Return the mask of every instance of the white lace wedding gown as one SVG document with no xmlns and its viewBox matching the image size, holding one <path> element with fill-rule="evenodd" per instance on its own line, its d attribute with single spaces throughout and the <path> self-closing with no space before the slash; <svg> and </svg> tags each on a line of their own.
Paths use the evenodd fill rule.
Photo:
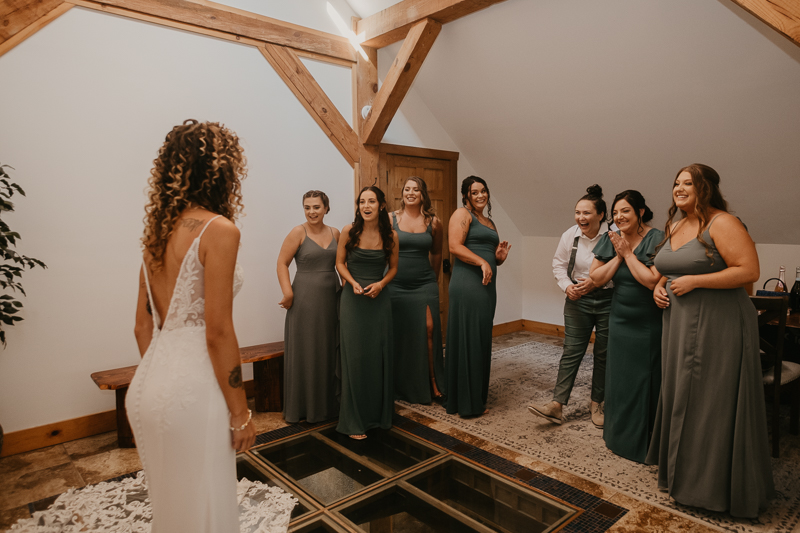
<svg viewBox="0 0 800 533">
<path fill-rule="evenodd" d="M 122 482 L 105 483 L 66 493 L 48 510 L 16 525 L 12 531 L 150 531 L 154 533 L 207 532 L 231 533 L 236 531 L 277 533 L 287 529 L 291 510 L 297 500 L 277 488 L 244 480 L 237 485 L 234 450 L 231 445 L 228 408 L 214 372 L 206 344 L 203 267 L 198 256 L 200 240 L 211 219 L 191 245 L 183 260 L 163 327 L 152 298 L 146 265 L 144 271 L 154 323 L 153 339 L 138 368 L 127 395 L 126 406 L 145 474 Z M 234 296 L 242 286 L 241 269 L 237 263 L 234 279 Z M 148 491 L 152 512 L 146 503 Z"/>
</svg>

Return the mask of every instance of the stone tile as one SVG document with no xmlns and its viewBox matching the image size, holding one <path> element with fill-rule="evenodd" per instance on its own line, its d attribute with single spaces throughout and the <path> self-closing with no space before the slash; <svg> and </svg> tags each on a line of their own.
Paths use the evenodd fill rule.
<svg viewBox="0 0 800 533">
<path fill-rule="evenodd" d="M 520 465 L 528 468 L 537 472 L 543 472 L 548 469 L 553 468 L 552 466 L 548 464 L 538 460 L 526 455 L 520 455 L 513 461 Z"/>
<path fill-rule="evenodd" d="M 22 506 L 0 512 L 0 531 L 5 531 L 20 519 L 29 518 L 31 516 L 26 505 Z"/>
<path fill-rule="evenodd" d="M 74 466 L 87 484 L 94 484 L 103 481 L 125 474 L 137 471 L 143 468 L 136 448 L 116 448 L 105 452 L 87 456 L 73 461 Z"/>
<path fill-rule="evenodd" d="M 643 532 L 688 533 L 701 524 L 692 520 L 627 496 L 621 493 L 617 493 L 609 499 L 610 502 L 621 506 L 630 511 L 609 529 L 607 533 L 636 533 Z"/>
<path fill-rule="evenodd" d="M 112 431 L 64 443 L 63 445 L 72 460 L 83 458 L 88 456 L 106 452 L 118 448 L 117 437 L 116 431 Z"/>
<path fill-rule="evenodd" d="M 486 445 L 481 447 L 481 449 L 498 456 L 513 462 L 516 462 L 517 460 L 522 454 L 505 448 L 496 444 L 490 443 Z"/>
<path fill-rule="evenodd" d="M 77 487 L 82 487 L 86 484 L 78 471 L 71 462 L 68 462 L 47 468 L 32 470 L 22 469 L 4 476 L 0 483 L 0 510 L 9 510 L 44 498 L 63 493 L 70 488 Z"/>
<path fill-rule="evenodd" d="M 70 458 L 62 444 L 13 455 L 0 459 L 0 485 L 7 476 L 19 476 L 39 470 L 45 469 L 70 462 Z"/>
<path fill-rule="evenodd" d="M 488 442 L 483 439 L 462 431 L 455 428 L 451 428 L 448 430 L 442 432 L 464 442 L 471 445 L 481 448 L 489 444 Z"/>
<path fill-rule="evenodd" d="M 696 524 L 690 531 L 690 533 L 715 533 L 726 530 L 719 528 L 713 527 L 703 524 Z M 791 531 L 796 532 L 800 532 L 800 524 Z"/>
<path fill-rule="evenodd" d="M 281 412 L 265 412 L 263 413 L 252 410 L 252 422 L 254 425 L 257 434 L 263 433 L 288 426 L 289 424 L 284 420 Z"/>
<path fill-rule="evenodd" d="M 435 421 L 429 425 L 430 428 L 443 433 L 445 432 L 452 427 L 448 424 L 444 422 L 440 421 Z"/>
</svg>

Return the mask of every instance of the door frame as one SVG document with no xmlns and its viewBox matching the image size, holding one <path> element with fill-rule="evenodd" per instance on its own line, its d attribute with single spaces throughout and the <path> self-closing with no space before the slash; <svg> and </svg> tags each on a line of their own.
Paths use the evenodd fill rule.
<svg viewBox="0 0 800 533">
<path fill-rule="evenodd" d="M 453 184 L 450 193 L 450 199 L 453 212 L 447 214 L 447 221 L 458 207 L 458 171 L 457 164 L 460 153 L 451 151 L 433 149 L 381 143 L 378 148 L 378 177 L 376 185 L 388 194 L 389 188 L 387 161 L 387 156 L 392 155 L 449 161 L 449 172 L 448 181 Z M 440 213 L 436 213 L 443 224 L 444 238 L 442 254 L 443 262 L 446 258 L 452 265 L 453 261 L 449 252 L 448 226 Z M 441 274 L 441 290 L 447 291 L 452 270 L 452 266 L 450 272 L 445 273 L 443 267 Z M 443 342 L 446 329 L 446 323 L 442 323 Z M 444 322 L 448 313 L 445 312 L 442 316 Z"/>
</svg>

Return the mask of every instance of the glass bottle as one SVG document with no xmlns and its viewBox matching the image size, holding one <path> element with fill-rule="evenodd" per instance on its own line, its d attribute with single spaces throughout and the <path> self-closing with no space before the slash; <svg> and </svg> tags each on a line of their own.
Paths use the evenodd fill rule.
<svg viewBox="0 0 800 533">
<path fill-rule="evenodd" d="M 795 281 L 791 290 L 789 303 L 790 307 L 795 313 L 800 312 L 800 267 L 796 267 L 796 276 Z"/>
<path fill-rule="evenodd" d="M 786 291 L 785 272 L 785 266 L 780 266 L 779 273 L 778 277 L 779 281 L 776 285 L 774 291 L 777 292 L 784 292 Z"/>
</svg>

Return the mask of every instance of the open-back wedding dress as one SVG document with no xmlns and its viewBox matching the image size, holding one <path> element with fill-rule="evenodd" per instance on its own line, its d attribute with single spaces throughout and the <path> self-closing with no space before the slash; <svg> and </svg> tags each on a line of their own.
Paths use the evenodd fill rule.
<svg viewBox="0 0 800 533">
<path fill-rule="evenodd" d="M 153 338 L 138 368 L 127 395 L 126 406 L 145 474 L 119 482 L 105 483 L 66 493 L 49 509 L 17 524 L 12 531 L 151 531 L 155 533 L 173 533 L 181 531 L 196 533 L 229 533 L 233 531 L 275 533 L 286 531 L 295 499 L 277 488 L 242 479 L 237 486 L 234 448 L 231 443 L 228 408 L 213 369 L 206 342 L 204 286 L 204 269 L 198 254 L 201 237 L 215 217 L 210 220 L 192 243 L 183 260 L 163 326 L 152 297 L 147 266 L 143 266 L 154 323 Z M 234 279 L 234 296 L 242 286 L 241 269 L 237 263 Z"/>
</svg>

